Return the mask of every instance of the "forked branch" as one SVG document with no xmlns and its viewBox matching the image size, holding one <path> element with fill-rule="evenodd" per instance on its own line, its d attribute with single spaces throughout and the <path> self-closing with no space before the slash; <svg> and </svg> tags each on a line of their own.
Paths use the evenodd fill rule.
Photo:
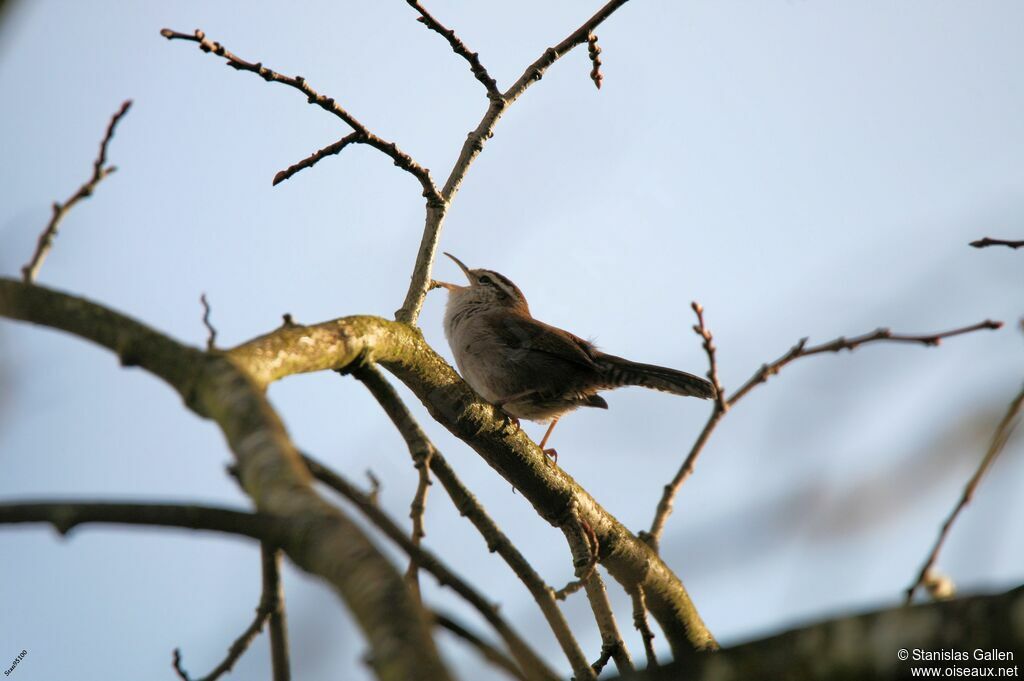
<svg viewBox="0 0 1024 681">
<path fill-rule="evenodd" d="M 572 667 L 577 681 L 585 681 L 593 678 L 593 673 L 577 641 L 557 604 L 552 590 L 490 516 L 482 505 L 462 482 L 442 454 L 429 439 L 394 389 L 376 366 L 370 363 L 364 363 L 351 374 L 365 385 L 389 417 L 405 441 L 414 460 L 418 452 L 429 451 L 429 468 L 445 489 L 459 513 L 469 519 L 484 539 L 489 550 L 498 554 L 524 584 L 537 603 Z"/>
<path fill-rule="evenodd" d="M 482 151 L 487 141 L 493 136 L 496 125 L 508 107 L 513 103 L 532 85 L 540 80 L 551 65 L 578 45 L 585 43 L 594 30 L 628 0 L 612 0 L 557 45 L 549 48 L 536 60 L 526 68 L 518 80 L 500 97 L 490 96 L 490 105 L 475 129 L 470 132 L 441 192 L 446 203 L 444 208 L 437 210 L 428 209 L 423 233 L 406 296 L 402 306 L 395 314 L 397 321 L 415 323 L 432 282 L 432 269 L 448 205 L 453 201 L 472 163 Z"/>
<path fill-rule="evenodd" d="M 446 39 L 453 51 L 467 61 L 476 79 L 482 83 L 487 91 L 489 99 L 501 99 L 502 95 L 495 81 L 480 61 L 478 53 L 472 52 L 457 35 L 454 30 L 447 28 L 429 13 L 418 0 L 407 0 L 408 4 L 421 15 L 417 20 L 429 29 L 436 32 Z"/>
<path fill-rule="evenodd" d="M 431 573 L 441 585 L 449 587 L 475 608 L 503 639 L 522 670 L 530 679 L 551 680 L 558 678 L 501 616 L 496 606 L 460 577 L 432 553 L 416 545 L 397 524 L 361 491 L 344 477 L 306 454 L 303 459 L 314 477 L 349 500 L 377 527 L 392 541 L 418 563 L 421 568 Z"/>
<path fill-rule="evenodd" d="M 906 343 L 936 346 L 944 339 L 981 330 L 995 330 L 1002 327 L 1002 322 L 990 320 L 948 331 L 924 335 L 896 334 L 886 328 L 880 328 L 872 332 L 851 338 L 842 337 L 814 346 L 807 346 L 808 338 L 803 338 L 786 353 L 772 363 L 763 365 L 736 391 L 727 397 L 724 390 L 717 384 L 715 358 L 710 331 L 705 328 L 702 315 L 703 308 L 693 303 L 700 324 L 694 330 L 705 339 L 705 346 L 711 366 L 709 376 L 718 388 L 718 397 L 712 413 L 674 478 L 665 487 L 649 531 L 644 534 L 644 539 L 656 547 L 664 530 L 665 524 L 673 509 L 674 498 L 682 484 L 692 474 L 696 461 L 718 423 L 726 412 L 753 389 L 775 375 L 788 364 L 800 358 L 819 354 L 853 350 L 863 345 L 878 342 Z"/>
<path fill-rule="evenodd" d="M 208 674 L 197 681 L 215 681 L 225 674 L 231 671 L 237 661 L 248 648 L 267 622 L 270 621 L 273 681 L 288 681 L 290 677 L 287 641 L 284 619 L 283 593 L 280 581 L 280 552 L 264 543 L 261 547 L 262 581 L 261 597 L 253 621 L 233 643 L 229 649 L 227 656 Z M 182 667 L 180 649 L 173 650 L 173 666 L 179 677 L 184 681 L 193 681 Z"/>
<path fill-rule="evenodd" d="M 394 143 L 383 139 L 370 131 L 367 127 L 333 99 L 317 92 L 300 76 L 289 77 L 263 66 L 261 62 L 249 62 L 231 52 L 218 42 L 212 41 L 198 28 L 192 35 L 164 28 L 160 33 L 169 40 L 183 40 L 197 43 L 202 51 L 224 58 L 229 66 L 237 70 L 254 73 L 268 82 L 282 83 L 303 93 L 310 104 L 314 104 L 339 118 L 354 130 L 355 137 L 349 141 L 371 146 L 391 158 L 396 166 L 413 175 L 423 187 L 423 196 L 431 203 L 439 204 L 442 200 L 428 170 L 420 165 Z M 291 172 L 283 171 L 275 179 L 275 184 L 305 167 L 309 167 L 325 156 L 341 151 L 339 147 L 332 152 L 321 151 L 292 167 L 301 166 Z M 327 149 L 341 145 L 339 141 Z"/>
</svg>

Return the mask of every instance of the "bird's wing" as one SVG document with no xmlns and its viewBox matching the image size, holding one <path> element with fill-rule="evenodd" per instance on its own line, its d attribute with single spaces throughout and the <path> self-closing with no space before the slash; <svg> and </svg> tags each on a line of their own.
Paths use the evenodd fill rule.
<svg viewBox="0 0 1024 681">
<path fill-rule="evenodd" d="M 592 344 L 572 334 L 529 317 L 514 315 L 503 314 L 489 316 L 486 320 L 495 336 L 505 345 L 515 352 L 538 353 L 590 368 L 595 368 L 594 356 L 595 350 Z"/>
</svg>

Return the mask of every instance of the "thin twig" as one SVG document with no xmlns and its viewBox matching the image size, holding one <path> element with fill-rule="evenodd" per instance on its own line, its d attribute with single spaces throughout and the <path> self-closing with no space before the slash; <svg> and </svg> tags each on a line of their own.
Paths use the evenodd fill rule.
<svg viewBox="0 0 1024 681">
<path fill-rule="evenodd" d="M 1024 404 L 1024 387 L 1010 403 L 1006 413 L 998 425 L 984 457 L 964 489 L 958 502 L 943 524 L 937 539 L 914 581 L 906 590 L 905 602 L 910 605 L 916 591 L 925 581 L 933 567 L 953 525 L 963 509 L 971 500 L 982 478 L 991 466 L 1005 445 L 1019 421 L 1018 417 Z"/>
<path fill-rule="evenodd" d="M 1024 247 L 1024 240 L 1011 240 L 995 239 L 987 237 L 972 242 L 968 245 L 978 248 L 983 248 L 993 246 L 1004 246 L 1013 249 Z"/>
<path fill-rule="evenodd" d="M 262 581 L 262 588 L 260 600 L 254 619 L 238 638 L 232 643 L 226 656 L 211 672 L 195 681 L 214 681 L 232 670 L 234 666 L 260 632 L 267 621 L 271 620 L 271 641 L 274 681 L 287 681 L 290 677 L 288 666 L 287 642 L 284 630 L 283 594 L 280 587 L 279 565 L 280 553 L 265 543 L 261 545 Z M 184 681 L 193 681 L 181 665 L 181 649 L 175 648 L 173 652 L 173 666 L 178 676 Z"/>
<path fill-rule="evenodd" d="M 317 92 L 300 76 L 289 77 L 265 67 L 259 62 L 249 62 L 232 53 L 219 43 L 208 39 L 203 31 L 198 29 L 192 34 L 178 32 L 165 28 L 160 31 L 161 35 L 169 40 L 182 40 L 196 42 L 203 52 L 212 53 L 225 59 L 228 65 L 237 70 L 255 73 L 266 81 L 282 83 L 296 89 L 305 94 L 310 104 L 315 104 L 340 119 L 353 129 L 357 137 L 349 141 L 372 146 L 391 158 L 395 165 L 416 177 L 423 188 L 423 196 L 427 198 L 429 203 L 439 203 L 443 202 L 428 170 L 417 163 L 394 143 L 383 139 L 373 133 L 363 124 L 333 99 Z M 307 167 L 329 154 L 325 153 L 315 160 L 307 159 L 296 165 Z"/>
<path fill-rule="evenodd" d="M 725 398 L 725 391 L 719 379 L 716 355 L 716 348 L 713 342 L 713 336 L 704 319 L 704 307 L 694 300 L 691 305 L 699 323 L 693 327 L 694 332 L 703 339 L 703 347 L 708 358 L 709 368 L 707 375 L 715 389 L 716 395 L 714 405 L 708 420 L 684 461 L 670 483 L 665 487 L 649 532 L 640 534 L 643 539 L 656 548 L 666 521 L 672 510 L 672 505 L 676 494 L 681 486 L 694 470 L 696 461 L 711 433 L 719 421 L 729 409 L 729 404 Z"/>
<path fill-rule="evenodd" d="M 600 70 L 602 63 L 599 56 L 602 51 L 598 44 L 598 38 L 596 34 L 591 34 L 587 36 L 588 48 L 588 55 L 592 64 L 592 68 L 590 76 L 597 89 L 600 89 L 603 79 L 603 75 Z"/>
<path fill-rule="evenodd" d="M 370 484 L 370 488 L 367 493 L 368 500 L 375 505 L 379 505 L 381 486 L 381 482 L 371 469 L 367 469 L 365 473 Z"/>
<path fill-rule="evenodd" d="M 554 598 L 562 602 L 570 596 L 581 590 L 584 587 L 585 581 L 584 579 L 572 579 L 563 587 L 554 591 Z"/>
<path fill-rule="evenodd" d="M 116 171 L 116 166 L 106 166 L 107 149 L 119 121 L 126 115 L 132 104 L 132 100 L 126 100 L 119 109 L 111 118 L 101 143 L 98 155 L 93 164 L 92 176 L 67 200 L 63 204 L 55 202 L 52 206 L 52 215 L 48 224 L 39 237 L 36 249 L 31 259 L 22 269 L 23 279 L 26 283 L 33 283 L 42 264 L 51 249 L 61 222 L 65 216 L 77 202 L 91 196 L 97 185 L 106 177 Z"/>
<path fill-rule="evenodd" d="M 425 449 L 430 451 L 429 464 L 430 470 L 441 483 L 460 514 L 469 519 L 485 540 L 490 551 L 495 552 L 505 561 L 533 596 L 572 667 L 577 681 L 583 681 L 593 678 L 589 665 L 565 618 L 557 604 L 552 590 L 489 515 L 482 505 L 462 482 L 441 453 L 428 438 L 392 386 L 373 364 L 364 364 L 351 372 L 353 376 L 362 382 L 382 407 L 404 439 L 411 454 Z"/>
<path fill-rule="evenodd" d="M 587 38 L 598 26 L 628 0 L 612 0 L 555 47 L 548 48 L 541 56 L 526 68 L 518 80 L 499 98 L 491 97 L 490 105 L 475 129 L 469 133 L 460 153 L 441 191 L 441 195 L 446 203 L 436 209 L 428 205 L 423 234 L 414 265 L 409 287 L 401 308 L 396 311 L 396 320 L 415 324 L 432 281 L 432 269 L 448 205 L 453 201 L 472 163 L 482 151 L 487 141 L 493 137 L 495 127 L 507 108 L 519 98 L 530 86 L 539 81 L 550 66 L 575 47 L 585 42 Z"/>
<path fill-rule="evenodd" d="M 486 89 L 489 97 L 500 99 L 502 95 L 494 80 L 480 61 L 478 53 L 471 52 L 465 44 L 456 34 L 454 30 L 447 28 L 435 18 L 416 0 L 407 0 L 408 4 L 421 15 L 417 20 L 431 30 L 435 31 L 447 40 L 453 51 L 467 61 L 476 79 L 482 83 Z"/>
<path fill-rule="evenodd" d="M 633 618 L 634 626 L 640 634 L 643 642 L 648 668 L 656 667 L 658 663 L 653 644 L 655 636 L 650 626 L 647 615 L 646 597 L 642 586 L 639 586 L 631 595 L 633 606 Z"/>
<path fill-rule="evenodd" d="M 290 178 L 297 173 L 304 169 L 311 167 L 327 156 L 335 155 L 341 152 L 344 148 L 350 144 L 359 142 L 361 139 L 360 133 L 353 132 L 337 141 L 315 152 L 308 157 L 300 161 L 277 173 L 273 179 L 272 185 L 275 186 L 281 182 Z"/>
<path fill-rule="evenodd" d="M 460 623 L 449 616 L 436 611 L 432 613 L 435 624 L 464 640 L 475 648 L 485 659 L 506 672 L 511 676 L 522 681 L 528 681 L 527 677 L 509 657 Z"/>
<path fill-rule="evenodd" d="M 432 574 L 440 585 L 450 587 L 476 609 L 492 625 L 508 646 L 510 651 L 529 678 L 544 679 L 555 679 L 555 675 L 539 657 L 500 615 L 496 606 L 450 569 L 430 551 L 414 545 L 404 531 L 360 490 L 343 477 L 307 455 L 303 455 L 303 459 L 314 478 L 338 492 L 352 503 L 377 527 L 411 557 L 415 558 L 421 567 Z"/>
<path fill-rule="evenodd" d="M 716 426 L 726 412 L 720 410 L 731 408 L 754 388 L 778 373 L 782 368 L 799 358 L 826 353 L 834 353 L 844 350 L 853 350 L 862 345 L 877 342 L 911 343 L 937 347 L 944 339 L 981 330 L 995 330 L 1002 327 L 1002 321 L 986 320 L 977 324 L 948 331 L 924 335 L 895 334 L 886 328 L 880 328 L 872 332 L 851 338 L 841 337 L 816 346 L 807 346 L 808 338 L 803 338 L 786 353 L 772 363 L 763 365 L 736 391 L 726 399 L 724 390 L 719 387 L 718 399 L 712 413 L 673 480 L 665 487 L 649 531 L 643 534 L 643 539 L 656 548 L 667 520 L 672 511 L 674 498 L 682 484 L 692 472 L 695 462 Z"/>
<path fill-rule="evenodd" d="M 204 310 L 202 321 L 208 333 L 207 342 L 207 350 L 211 351 L 215 349 L 215 344 L 217 332 L 211 321 L 211 309 L 205 292 L 201 294 L 200 301 Z"/>
<path fill-rule="evenodd" d="M 281 550 L 264 543 L 261 546 L 262 584 L 262 593 L 260 607 L 268 613 L 268 626 L 270 643 L 273 681 L 289 681 L 291 677 L 290 671 L 289 652 L 283 587 L 281 581 Z"/>
<path fill-rule="evenodd" d="M 845 350 L 853 350 L 861 345 L 877 341 L 919 344 L 927 346 L 939 346 L 942 339 L 982 330 L 995 330 L 1004 326 L 1001 321 L 986 320 L 973 325 L 949 331 L 923 335 L 894 334 L 888 328 L 881 328 L 869 333 L 852 338 L 841 338 L 816 346 L 806 346 L 808 338 L 803 338 L 784 355 L 770 364 L 764 365 L 739 389 L 729 398 L 728 402 L 731 407 L 756 386 L 767 381 L 769 377 L 778 373 L 781 368 L 798 358 L 825 353 L 833 353 Z"/>
</svg>

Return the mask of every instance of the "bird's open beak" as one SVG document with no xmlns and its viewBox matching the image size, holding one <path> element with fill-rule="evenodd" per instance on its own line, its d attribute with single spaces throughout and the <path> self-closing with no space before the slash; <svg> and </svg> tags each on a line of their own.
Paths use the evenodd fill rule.
<svg viewBox="0 0 1024 681">
<path fill-rule="evenodd" d="M 444 252 L 445 255 L 455 262 L 465 275 L 469 281 L 470 285 L 475 284 L 475 279 L 467 266 L 463 264 L 460 260 L 448 252 Z M 450 290 L 454 288 L 466 288 L 451 284 L 441 284 L 446 288 Z"/>
</svg>

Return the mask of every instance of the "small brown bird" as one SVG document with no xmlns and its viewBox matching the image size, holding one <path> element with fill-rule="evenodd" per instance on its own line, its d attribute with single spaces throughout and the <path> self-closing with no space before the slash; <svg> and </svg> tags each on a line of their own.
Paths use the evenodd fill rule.
<svg viewBox="0 0 1024 681">
<path fill-rule="evenodd" d="M 686 396 L 713 398 L 716 390 L 710 382 L 688 373 L 658 366 L 638 363 L 601 352 L 591 343 L 573 334 L 534 319 L 522 291 L 506 277 L 492 270 L 470 269 L 449 253 L 444 253 L 458 265 L 469 281 L 468 286 L 439 282 L 449 293 L 444 322 L 445 332 L 461 375 L 480 396 L 500 408 L 511 417 L 551 423 L 539 445 L 548 455 L 557 460 L 556 450 L 544 448 L 560 416 L 581 406 L 609 408 L 599 391 L 634 385 Z"/>
</svg>

